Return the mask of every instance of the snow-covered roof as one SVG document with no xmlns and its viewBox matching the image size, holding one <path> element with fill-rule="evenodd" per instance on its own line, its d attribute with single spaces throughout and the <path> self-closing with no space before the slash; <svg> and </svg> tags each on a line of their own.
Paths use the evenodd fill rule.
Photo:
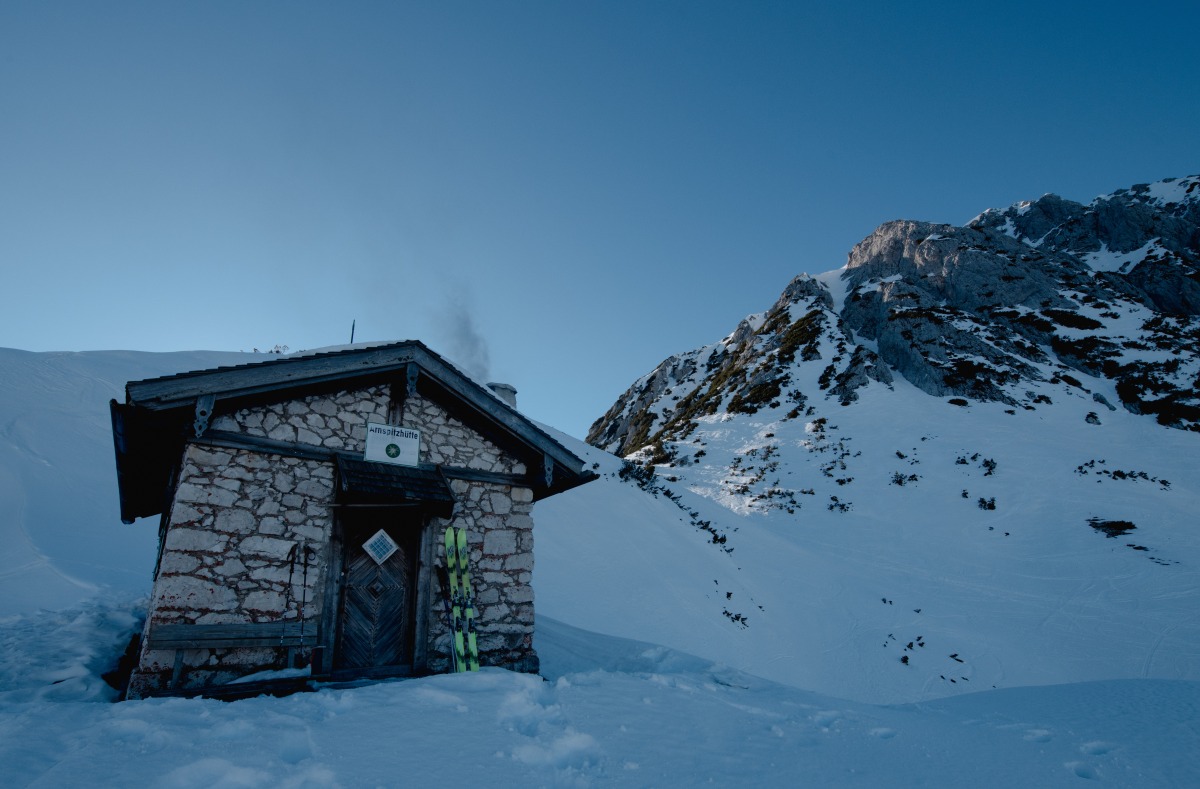
<svg viewBox="0 0 1200 789">
<path fill-rule="evenodd" d="M 524 460 L 530 469 L 545 472 L 544 485 L 535 488 L 535 498 L 543 498 L 587 482 L 594 476 L 582 469 L 583 462 L 523 415 L 419 341 L 410 340 L 381 345 L 360 346 L 238 365 L 191 371 L 126 383 L 126 403 L 112 402 L 111 407 L 123 521 L 159 513 L 162 509 L 163 487 L 202 402 L 211 397 L 212 416 L 241 408 L 374 384 L 396 384 L 424 394 L 448 407 L 457 418 Z"/>
</svg>

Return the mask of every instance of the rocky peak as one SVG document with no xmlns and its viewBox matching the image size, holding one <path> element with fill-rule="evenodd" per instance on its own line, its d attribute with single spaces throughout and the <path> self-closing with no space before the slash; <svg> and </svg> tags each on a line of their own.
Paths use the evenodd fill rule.
<svg viewBox="0 0 1200 789">
<path fill-rule="evenodd" d="M 589 429 L 588 442 L 624 456 L 643 448 L 653 457 L 664 456 L 664 441 L 684 439 L 696 428 L 697 421 L 723 413 L 752 415 L 762 409 L 785 408 L 791 419 L 801 414 L 808 396 L 793 386 L 792 369 L 828 359 L 820 389 L 851 401 L 857 397 L 855 390 L 868 380 L 891 381 L 890 373 L 868 348 L 857 352 L 849 347 L 829 289 L 818 280 L 805 274 L 794 278 L 769 310 L 746 317 L 723 341 L 683 354 L 672 356 L 638 381 Z"/>
<path fill-rule="evenodd" d="M 1002 211 L 988 210 L 967 226 L 1004 233 L 1045 252 L 1062 252 L 1086 263 L 1094 271 L 1119 274 L 1110 283 L 1117 287 L 1126 287 L 1154 309 L 1174 315 L 1200 315 L 1200 277 L 1196 274 L 1200 261 L 1200 175 L 1148 184 L 1141 184 L 1097 198 L 1085 206 L 1049 194 L 1035 203 L 1022 203 Z"/>
<path fill-rule="evenodd" d="M 1084 205 L 1064 199 L 1054 194 L 1047 194 L 1033 202 L 1022 202 L 1003 210 L 989 209 L 967 225 L 971 227 L 997 230 L 1035 247 L 1054 230 L 1065 225 L 1072 219 L 1082 215 L 1086 209 Z"/>
<path fill-rule="evenodd" d="M 994 230 L 906 221 L 885 223 L 851 251 L 845 276 L 851 288 L 858 288 L 867 282 L 900 279 L 938 301 L 945 301 L 960 308 L 972 310 L 998 305 L 1021 305 L 1036 307 L 1046 300 L 1061 301 L 1055 286 L 1064 276 L 1081 287 L 1088 276 L 1087 268 L 1074 258 L 1050 255 L 1031 249 L 1011 236 Z"/>
<path fill-rule="evenodd" d="M 1100 389 L 1080 377 L 1107 381 L 1128 411 L 1155 415 L 1162 424 L 1200 430 L 1200 176 L 1123 189 L 1083 205 L 1053 195 L 982 214 L 963 227 L 904 220 L 885 223 L 851 250 L 842 274 L 847 294 L 839 314 L 823 277 L 796 276 L 768 311 L 747 317 L 720 343 L 670 358 L 631 387 L 589 433 L 589 442 L 623 455 L 642 449 L 658 461 L 670 456 L 670 444 L 685 439 L 702 419 L 770 411 L 783 422 L 809 412 L 820 398 L 849 406 L 863 386 L 891 384 L 893 371 L 933 397 L 1001 402 L 1027 410 L 1051 404 L 1056 387 L 1114 408 Z"/>
</svg>

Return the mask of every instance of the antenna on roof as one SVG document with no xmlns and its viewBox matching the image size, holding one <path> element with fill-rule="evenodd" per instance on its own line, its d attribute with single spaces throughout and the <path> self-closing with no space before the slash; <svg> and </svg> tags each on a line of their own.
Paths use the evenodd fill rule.
<svg viewBox="0 0 1200 789">
<path fill-rule="evenodd" d="M 355 328 L 356 320 L 352 320 L 352 327 L 350 339 L 350 344 L 354 343 Z"/>
</svg>

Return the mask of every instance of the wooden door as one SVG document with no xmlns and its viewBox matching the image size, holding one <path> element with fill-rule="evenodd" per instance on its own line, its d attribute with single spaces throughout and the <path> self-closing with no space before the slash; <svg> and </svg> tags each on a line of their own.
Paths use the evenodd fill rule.
<svg viewBox="0 0 1200 789">
<path fill-rule="evenodd" d="M 412 667 L 416 594 L 416 557 L 419 540 L 416 529 L 403 529 L 396 526 L 383 527 L 398 547 L 390 557 L 379 564 L 362 546 L 381 527 L 375 523 L 365 528 L 357 528 L 347 533 L 335 671 L 365 675 L 391 673 L 406 673 Z"/>
</svg>

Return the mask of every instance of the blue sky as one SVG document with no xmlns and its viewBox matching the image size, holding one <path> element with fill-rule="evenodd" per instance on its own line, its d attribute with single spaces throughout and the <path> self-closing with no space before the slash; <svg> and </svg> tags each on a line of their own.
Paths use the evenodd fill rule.
<svg viewBox="0 0 1200 789">
<path fill-rule="evenodd" d="M 962 224 L 980 211 L 1053 191 L 1080 202 L 1127 185 L 1199 172 L 1200 60 L 1194 55 L 1200 8 L 1196 3 L 443 2 L 439 3 L 45 2 L 2 1 L 0 18 L 0 345 L 30 350 L 314 348 L 347 342 L 354 319 L 359 340 L 419 339 L 489 378 L 513 382 L 525 413 L 580 437 L 628 385 L 667 356 L 722 338 L 744 315 L 767 308 L 793 275 L 839 268 L 851 246 L 885 220 L 908 218 Z"/>
</svg>

